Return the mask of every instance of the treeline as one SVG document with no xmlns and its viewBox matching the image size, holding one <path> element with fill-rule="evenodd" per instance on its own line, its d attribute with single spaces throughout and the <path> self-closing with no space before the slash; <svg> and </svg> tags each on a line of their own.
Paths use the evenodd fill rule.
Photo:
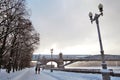
<svg viewBox="0 0 120 80">
<path fill-rule="evenodd" d="M 19 70 L 30 66 L 30 63 L 34 49 L 36 48 L 39 43 L 39 35 L 35 30 L 32 24 L 32 23 L 29 18 L 29 14 L 27 10 L 26 11 L 25 0 L 0 0 L 0 68 L 6 68 L 7 72 L 9 73 L 11 70 L 16 71 L 14 70 Z"/>
</svg>

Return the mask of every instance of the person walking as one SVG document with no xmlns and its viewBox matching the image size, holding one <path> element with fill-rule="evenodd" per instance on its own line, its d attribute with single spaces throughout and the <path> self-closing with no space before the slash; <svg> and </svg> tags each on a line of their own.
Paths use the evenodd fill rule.
<svg viewBox="0 0 120 80">
<path fill-rule="evenodd" d="M 38 69 L 38 74 L 40 74 L 40 66 Z"/>
<path fill-rule="evenodd" d="M 35 67 L 35 74 L 37 74 L 37 67 Z"/>
</svg>

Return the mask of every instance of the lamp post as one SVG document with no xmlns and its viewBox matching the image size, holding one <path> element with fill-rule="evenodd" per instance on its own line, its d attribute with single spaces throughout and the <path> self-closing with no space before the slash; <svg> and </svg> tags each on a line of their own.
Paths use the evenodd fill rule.
<svg viewBox="0 0 120 80">
<path fill-rule="evenodd" d="M 51 53 L 51 70 L 49 71 L 53 72 L 52 65 L 53 56 L 52 58 L 53 50 L 53 49 L 50 49 Z"/>
<path fill-rule="evenodd" d="M 95 21 L 97 26 L 98 36 L 100 45 L 100 49 L 102 62 L 102 72 L 101 70 L 102 74 L 103 80 L 110 80 L 110 73 L 108 69 L 107 71 L 107 65 L 105 61 L 104 52 L 102 42 L 100 31 L 99 24 L 99 17 L 102 16 L 103 16 L 103 6 L 104 5 L 100 4 L 98 6 L 100 13 L 99 14 L 95 14 L 94 19 L 93 16 L 92 12 L 89 12 L 89 16 L 92 24 L 94 20 Z"/>
</svg>

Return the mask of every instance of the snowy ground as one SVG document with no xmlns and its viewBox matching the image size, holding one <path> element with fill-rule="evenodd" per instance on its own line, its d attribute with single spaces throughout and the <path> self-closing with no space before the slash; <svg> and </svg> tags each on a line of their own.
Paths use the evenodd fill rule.
<svg viewBox="0 0 120 80">
<path fill-rule="evenodd" d="M 5 70 L 1 70 L 0 75 L 0 80 L 102 80 L 102 76 L 99 74 L 91 74 L 77 73 L 70 72 L 56 71 L 50 72 L 50 70 L 44 70 L 40 72 L 42 73 L 38 74 L 35 74 L 34 69 L 35 68 L 27 68 L 21 71 L 18 71 L 14 73 L 9 73 L 11 74 L 6 73 Z M 111 80 L 120 80 L 120 77 L 111 77 Z"/>
</svg>

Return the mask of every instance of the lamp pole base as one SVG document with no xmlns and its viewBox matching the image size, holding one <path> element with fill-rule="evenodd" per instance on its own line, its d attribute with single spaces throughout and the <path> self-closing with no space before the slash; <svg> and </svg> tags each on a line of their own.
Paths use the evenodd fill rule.
<svg viewBox="0 0 120 80">
<path fill-rule="evenodd" d="M 49 70 L 52 72 L 53 72 L 53 69 Z"/>
<path fill-rule="evenodd" d="M 110 71 L 107 69 L 102 69 L 101 71 L 103 80 L 111 80 L 110 77 Z"/>
<path fill-rule="evenodd" d="M 108 73 L 102 73 L 102 76 L 103 80 L 110 80 L 110 74 Z"/>
</svg>

